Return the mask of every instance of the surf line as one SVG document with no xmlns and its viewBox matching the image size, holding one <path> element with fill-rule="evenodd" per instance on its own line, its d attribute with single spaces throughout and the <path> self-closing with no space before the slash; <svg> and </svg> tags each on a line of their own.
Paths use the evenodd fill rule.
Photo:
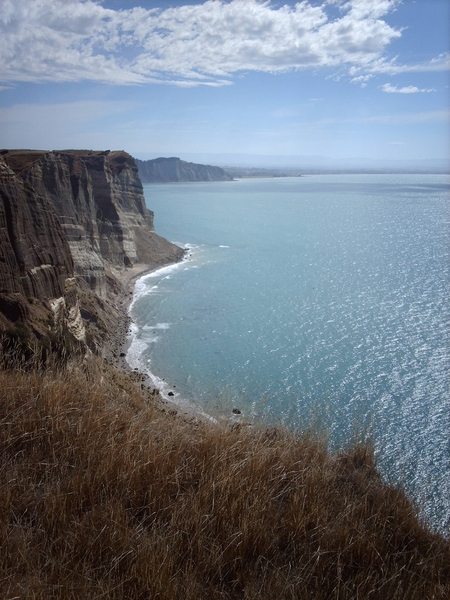
<svg viewBox="0 0 450 600">
<path fill-rule="evenodd" d="M 137 302 L 144 296 L 149 296 L 157 290 L 160 283 L 182 268 L 186 268 L 186 263 L 195 262 L 201 247 L 189 244 L 185 244 L 186 252 L 181 261 L 161 267 L 145 274 L 136 281 L 133 292 L 133 296 L 128 308 L 128 315 L 130 319 L 130 325 L 127 333 L 125 359 L 130 368 L 143 374 L 146 378 L 143 384 L 150 388 L 156 388 L 164 401 L 171 404 L 186 415 L 218 423 L 216 419 L 206 413 L 197 405 L 183 398 L 179 392 L 175 391 L 171 385 L 151 371 L 147 364 L 142 360 L 142 354 L 147 347 L 149 341 L 142 341 L 139 336 L 141 330 L 133 318 L 132 312 Z M 154 325 L 144 325 L 143 329 L 147 328 L 155 332 L 164 330 L 171 326 L 167 323 L 158 323 Z M 152 278 L 156 280 L 155 285 L 151 285 Z M 152 341 L 157 342 L 157 337 Z"/>
</svg>

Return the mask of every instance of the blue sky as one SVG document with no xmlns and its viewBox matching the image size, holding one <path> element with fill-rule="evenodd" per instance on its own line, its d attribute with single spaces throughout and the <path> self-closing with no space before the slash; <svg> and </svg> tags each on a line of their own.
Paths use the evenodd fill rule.
<svg viewBox="0 0 450 600">
<path fill-rule="evenodd" d="M 206 1 L 146 0 L 0 0 L 0 147 L 55 149 L 73 148 L 124 149 L 141 159 L 172 154 L 189 160 L 210 158 L 210 162 L 232 162 L 232 155 L 327 157 L 332 159 L 425 160 L 449 158 L 449 132 L 450 0 L 306 0 L 302 1 L 216 0 Z"/>
</svg>

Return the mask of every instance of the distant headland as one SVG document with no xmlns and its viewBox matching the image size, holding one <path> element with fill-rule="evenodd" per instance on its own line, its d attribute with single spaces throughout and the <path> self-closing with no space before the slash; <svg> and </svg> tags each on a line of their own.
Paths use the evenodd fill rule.
<svg viewBox="0 0 450 600">
<path fill-rule="evenodd" d="M 219 167 L 188 162 L 176 157 L 160 157 L 155 159 L 144 161 L 136 159 L 136 164 L 138 168 L 140 177 L 143 183 L 183 182 L 218 181 L 230 181 L 234 178 L 223 169 Z"/>
</svg>

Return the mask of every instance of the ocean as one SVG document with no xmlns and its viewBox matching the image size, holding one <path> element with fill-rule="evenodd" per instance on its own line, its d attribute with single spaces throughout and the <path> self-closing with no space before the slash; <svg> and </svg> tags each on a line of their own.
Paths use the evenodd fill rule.
<svg viewBox="0 0 450 600">
<path fill-rule="evenodd" d="M 450 246 L 450 181 L 447 175 L 356 175 L 340 174 L 267 179 L 249 179 L 232 182 L 144 185 L 147 206 L 155 213 L 155 230 L 162 236 L 189 249 L 188 259 L 143 277 L 137 282 L 130 312 L 133 322 L 127 359 L 130 365 L 148 373 L 166 394 L 173 393 L 175 401 L 189 401 L 207 410 L 231 415 L 234 407 L 242 412 L 233 419 L 259 419 L 300 429 L 319 427 L 328 433 L 330 449 L 337 450 L 362 437 L 373 441 L 379 469 L 388 483 L 403 485 L 420 508 L 421 516 L 435 529 L 448 534 L 450 522 L 450 451 L 449 370 L 450 324 L 449 290 Z"/>
</svg>

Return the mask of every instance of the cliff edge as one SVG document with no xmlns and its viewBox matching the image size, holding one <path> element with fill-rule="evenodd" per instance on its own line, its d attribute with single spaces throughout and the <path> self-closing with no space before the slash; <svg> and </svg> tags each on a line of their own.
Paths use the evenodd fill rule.
<svg viewBox="0 0 450 600">
<path fill-rule="evenodd" d="M 154 233 L 153 212 L 146 208 L 142 186 L 134 159 L 126 152 L 101 152 L 72 150 L 51 152 L 20 150 L 2 150 L 0 156 L 0 327 L 5 331 L 11 324 L 26 323 L 35 337 L 44 337 L 53 318 L 52 326 L 66 327 L 77 340 L 90 342 L 97 347 L 119 317 L 115 307 L 115 298 L 122 290 L 120 278 L 136 264 L 154 267 L 179 260 L 183 254 L 182 249 Z"/>
</svg>

